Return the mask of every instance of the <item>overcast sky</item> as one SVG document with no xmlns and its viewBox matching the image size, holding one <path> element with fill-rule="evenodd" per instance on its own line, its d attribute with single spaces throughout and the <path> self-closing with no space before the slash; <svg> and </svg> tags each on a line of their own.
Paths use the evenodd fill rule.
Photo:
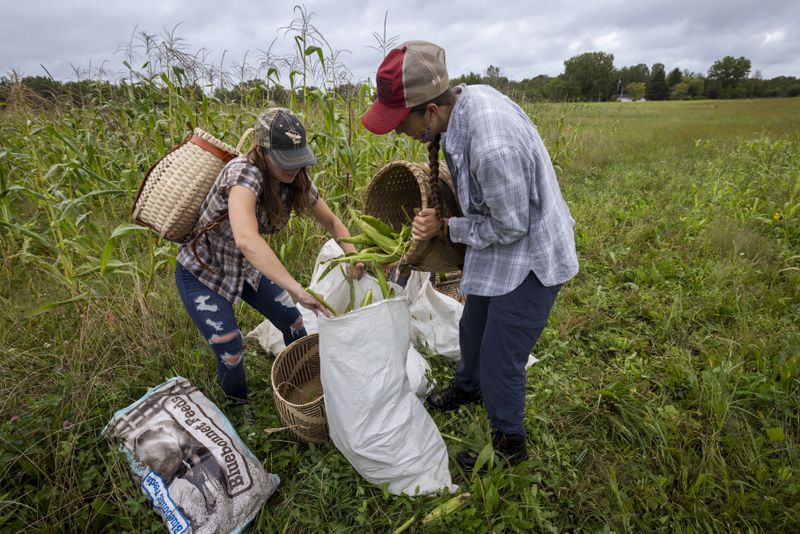
<svg viewBox="0 0 800 534">
<path fill-rule="evenodd" d="M 615 67 L 662 62 L 668 71 L 676 67 L 705 74 L 714 61 L 727 55 L 748 57 L 752 62 L 752 72 L 760 71 L 765 79 L 781 75 L 800 76 L 800 0 L 658 0 L 504 1 L 380 0 L 307 0 L 303 5 L 314 14 L 311 21 L 335 50 L 343 50 L 339 58 L 348 66 L 355 80 L 373 78 L 382 55 L 368 46 L 377 44 L 372 34 L 383 30 L 384 14 L 388 8 L 388 36 L 399 36 L 399 42 L 420 38 L 435 42 L 446 49 L 450 77 L 470 72 L 484 73 L 489 65 L 499 66 L 503 75 L 516 80 L 541 74 L 556 75 L 562 72 L 564 60 L 585 52 L 602 51 L 614 54 Z M 197 0 L 181 2 L 173 0 L 23 0 L 3 0 L 0 22 L 0 76 L 8 76 L 13 67 L 24 75 L 46 75 L 41 65 L 56 79 L 75 79 L 73 66 L 93 70 L 102 65 L 111 72 L 121 72 L 124 55 L 117 50 L 136 30 L 158 35 L 180 23 L 175 34 L 184 40 L 188 51 L 208 50 L 206 61 L 229 67 L 246 59 L 254 64 L 277 36 L 272 52 L 289 53 L 293 42 L 283 28 L 295 18 L 294 1 Z"/>
</svg>

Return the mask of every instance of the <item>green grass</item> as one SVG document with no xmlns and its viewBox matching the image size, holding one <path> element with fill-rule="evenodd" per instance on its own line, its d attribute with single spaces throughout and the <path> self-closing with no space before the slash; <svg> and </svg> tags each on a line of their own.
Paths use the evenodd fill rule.
<svg viewBox="0 0 800 534">
<path fill-rule="evenodd" d="M 535 353 L 542 361 L 529 371 L 526 421 L 531 460 L 507 472 L 496 468 L 481 476 L 466 476 L 450 461 L 455 482 L 474 495 L 470 504 L 437 523 L 411 525 L 417 532 L 592 531 L 746 531 L 791 532 L 800 529 L 800 170 L 799 99 L 611 104 L 531 104 L 528 108 L 559 166 L 562 190 L 575 218 L 581 273 L 565 286 Z M 113 230 L 125 221 L 142 172 L 181 136 L 188 117 L 233 143 L 259 108 L 192 103 L 177 93 L 149 91 L 122 102 L 99 101 L 87 107 L 38 110 L 21 103 L 0 113 L 0 531 L 54 532 L 117 530 L 163 532 L 163 527 L 127 475 L 126 466 L 99 433 L 113 413 L 141 396 L 148 388 L 176 374 L 191 378 L 209 397 L 221 403 L 212 356 L 182 308 L 171 278 L 175 247 L 146 232 L 130 232 L 108 242 Z M 240 432 L 257 457 L 284 482 L 254 522 L 254 531 L 332 531 L 385 532 L 426 514 L 448 498 L 399 498 L 365 482 L 331 444 L 316 447 L 294 444 L 281 432 L 264 432 L 283 426 L 273 406 L 269 373 L 272 358 L 251 343 L 245 354 L 258 425 Z M 366 106 L 366 98 L 333 101 L 319 93 L 306 118 L 320 162 L 315 179 L 338 214 L 360 204 L 363 190 L 376 169 L 392 159 L 425 159 L 424 150 L 402 138 L 369 136 L 352 117 Z M 288 230 L 269 239 L 292 272 L 307 282 L 313 257 L 325 238 L 320 227 L 304 219 L 293 219 Z M 483 447 L 490 435 L 484 409 L 474 407 L 434 416 L 452 455 L 465 446 Z M 432 358 L 434 376 L 442 383 L 452 376 L 454 366 Z M 244 332 L 261 322 L 258 314 L 243 306 L 239 314 Z"/>
</svg>

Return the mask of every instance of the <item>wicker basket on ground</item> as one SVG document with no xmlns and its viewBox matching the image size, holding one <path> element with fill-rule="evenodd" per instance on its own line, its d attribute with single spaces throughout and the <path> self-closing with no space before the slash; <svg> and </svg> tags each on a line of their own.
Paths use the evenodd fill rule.
<svg viewBox="0 0 800 534">
<path fill-rule="evenodd" d="M 458 301 L 463 304 L 466 298 L 458 294 L 458 291 L 461 281 L 459 272 L 456 277 L 440 281 L 438 279 L 434 284 L 434 289 L 445 295 Z"/>
<path fill-rule="evenodd" d="M 319 339 L 318 334 L 311 334 L 295 341 L 285 348 L 276 358 L 272 366 L 271 377 L 275 404 L 281 420 L 294 439 L 308 443 L 322 443 L 328 440 L 328 430 L 324 407 L 324 400 L 320 376 Z"/>
<path fill-rule="evenodd" d="M 364 201 L 364 210 L 367 214 L 379 218 L 398 230 L 404 225 L 409 225 L 415 214 L 421 208 L 434 207 L 430 191 L 430 170 L 428 164 L 403 161 L 395 161 L 384 166 L 375 174 L 366 191 Z M 442 236 L 423 242 L 414 241 L 401 262 L 401 268 L 433 272 L 447 272 L 460 269 L 463 265 L 465 249 L 463 245 L 455 244 Z M 441 205 L 441 217 L 460 216 L 452 179 L 445 163 L 440 161 L 440 168 L 438 188 Z"/>
</svg>

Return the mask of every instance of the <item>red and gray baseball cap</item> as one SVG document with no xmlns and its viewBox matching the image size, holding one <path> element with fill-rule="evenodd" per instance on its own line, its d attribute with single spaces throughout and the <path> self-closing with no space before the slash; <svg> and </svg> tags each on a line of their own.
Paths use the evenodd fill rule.
<svg viewBox="0 0 800 534">
<path fill-rule="evenodd" d="M 290 111 L 284 108 L 269 108 L 258 117 L 254 130 L 254 139 L 257 144 L 269 150 L 269 154 L 278 166 L 286 171 L 314 165 L 317 159 L 307 143 L 306 130 L 301 121 Z"/>
<path fill-rule="evenodd" d="M 403 120 L 413 107 L 431 100 L 445 92 L 449 87 L 449 81 L 445 59 L 445 51 L 440 47 L 428 41 L 409 41 L 390 51 L 381 64 L 376 74 L 377 98 L 361 118 L 362 124 L 370 131 L 376 134 L 385 134 L 396 128 Z"/>
</svg>

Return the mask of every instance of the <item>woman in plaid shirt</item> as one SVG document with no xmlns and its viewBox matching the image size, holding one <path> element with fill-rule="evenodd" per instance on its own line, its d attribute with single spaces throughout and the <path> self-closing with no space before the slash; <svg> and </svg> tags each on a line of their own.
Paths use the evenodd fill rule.
<svg viewBox="0 0 800 534">
<path fill-rule="evenodd" d="M 478 85 L 450 88 L 443 49 L 428 41 L 410 41 L 389 52 L 377 71 L 377 99 L 361 118 L 365 128 L 380 135 L 396 131 L 428 144 L 432 175 L 438 177 L 440 147 L 443 151 L 454 183 L 462 216 L 441 219 L 433 209 L 422 210 L 413 220 L 412 235 L 418 241 L 444 234 L 453 242 L 467 245 L 459 293 L 467 296 L 460 324 L 461 358 L 454 378 L 447 389 L 429 395 L 428 406 L 438 410 L 455 410 L 462 404 L 484 402 L 491 423 L 493 448 L 500 459 L 512 465 L 527 459 L 524 418 L 527 359 L 542 331 L 561 285 L 579 272 L 573 232 L 574 221 L 563 198 L 549 155 L 535 127 L 521 108 L 494 88 Z M 463 469 L 471 470 L 478 456 L 472 451 L 463 451 L 456 456 Z"/>
<path fill-rule="evenodd" d="M 292 276 L 261 235 L 280 231 L 287 223 L 291 212 L 300 213 L 310 212 L 334 239 L 350 236 L 348 230 L 321 198 L 306 169 L 317 161 L 306 141 L 306 131 L 302 123 L 286 108 L 270 108 L 258 117 L 254 130 L 254 143 L 246 156 L 233 159 L 224 167 L 201 206 L 199 220 L 193 232 L 180 249 L 177 257 L 176 282 L 184 306 L 198 329 L 216 354 L 218 379 L 227 397 L 236 402 L 246 401 L 248 393 L 244 365 L 243 341 L 232 307 L 242 299 L 260 312 L 282 332 L 286 345 L 307 334 L 295 302 L 318 313 L 328 313 Z M 363 263 L 354 267 L 352 274 L 359 278 L 363 272 Z M 356 252 L 352 244 L 341 243 L 345 252 Z"/>
</svg>

